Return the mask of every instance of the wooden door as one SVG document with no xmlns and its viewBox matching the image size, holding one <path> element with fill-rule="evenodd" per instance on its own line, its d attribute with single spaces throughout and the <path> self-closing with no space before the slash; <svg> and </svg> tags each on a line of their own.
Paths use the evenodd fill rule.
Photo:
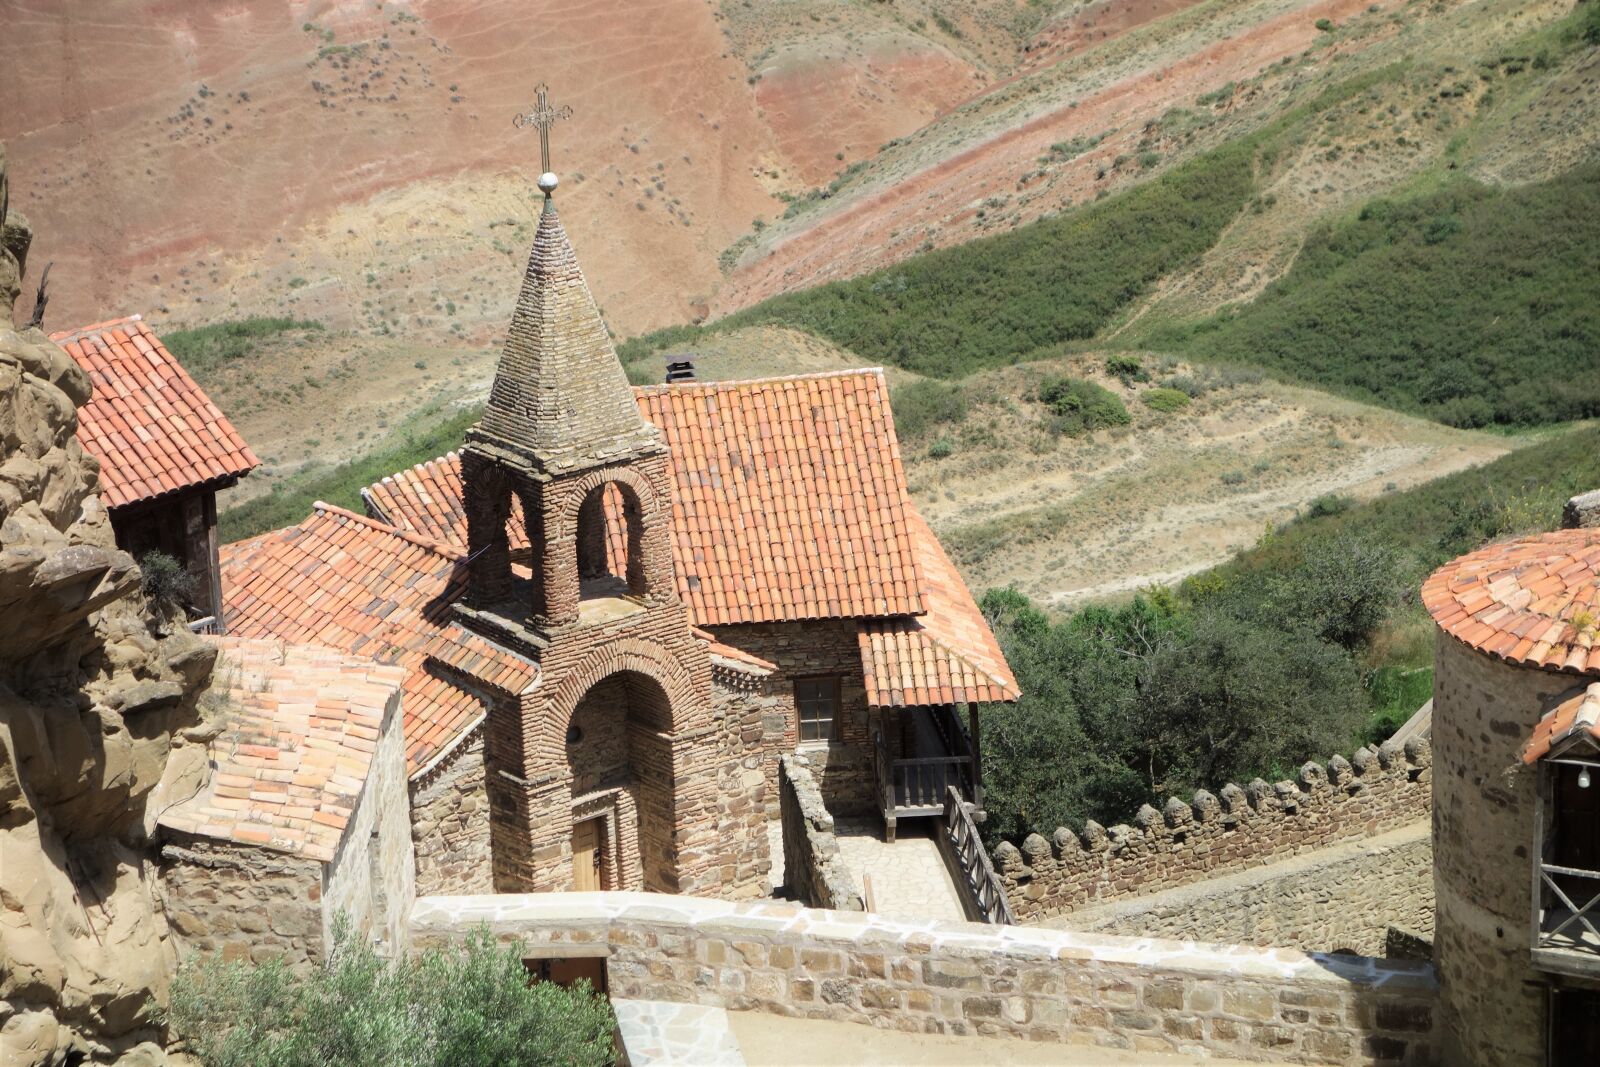
<svg viewBox="0 0 1600 1067">
<path fill-rule="evenodd" d="M 606 888 L 604 821 L 599 817 L 575 824 L 572 837 L 573 869 L 573 890 L 578 891 L 599 891 Z"/>
</svg>

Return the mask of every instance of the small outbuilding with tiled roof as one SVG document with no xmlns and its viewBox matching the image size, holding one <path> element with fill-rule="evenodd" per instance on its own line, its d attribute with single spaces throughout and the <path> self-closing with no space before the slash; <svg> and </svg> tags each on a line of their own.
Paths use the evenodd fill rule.
<svg viewBox="0 0 1600 1067">
<path fill-rule="evenodd" d="M 1491 544 L 1440 567 L 1422 586 L 1422 600 L 1437 626 L 1432 737 L 1435 811 L 1436 965 L 1440 973 L 1443 1024 L 1460 1062 L 1540 1062 L 1555 1036 L 1592 1015 L 1600 999 L 1585 990 L 1600 989 L 1600 700 L 1600 527 L 1580 526 Z M 1571 506 L 1568 517 L 1580 522 L 1586 510 Z"/>
<path fill-rule="evenodd" d="M 415 880 L 400 707 L 408 671 L 321 646 L 221 637 L 209 692 L 201 703 L 210 721 L 209 751 L 193 792 L 164 807 L 157 820 L 164 905 L 181 952 L 294 963 L 317 960 L 331 942 L 336 921 L 347 920 L 354 935 L 387 951 L 404 951 Z"/>
<path fill-rule="evenodd" d="M 87 373 L 92 385 L 91 399 L 79 409 L 78 440 L 100 463 L 100 495 L 110 514 L 118 545 L 139 559 L 157 551 L 173 558 L 189 575 L 194 586 L 185 603 L 197 618 L 213 620 L 203 628 L 220 631 L 221 598 L 218 563 L 216 494 L 259 466 L 259 461 L 234 427 L 139 315 L 134 315 L 50 335 Z"/>
</svg>

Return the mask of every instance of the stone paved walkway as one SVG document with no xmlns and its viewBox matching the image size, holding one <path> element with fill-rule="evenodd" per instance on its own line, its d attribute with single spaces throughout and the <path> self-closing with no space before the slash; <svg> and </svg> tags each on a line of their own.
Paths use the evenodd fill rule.
<svg viewBox="0 0 1600 1067">
<path fill-rule="evenodd" d="M 706 1005 L 618 999 L 611 1002 L 617 1021 L 617 1031 L 630 1067 L 744 1067 L 745 1061 L 725 1009 Z"/>
<path fill-rule="evenodd" d="M 966 920 L 965 913 L 947 868 L 924 824 L 932 825 L 930 820 L 901 821 L 894 845 L 884 841 L 881 820 L 835 818 L 835 828 L 842 857 L 865 888 L 863 879 L 869 876 L 877 912 L 889 918 Z"/>
</svg>

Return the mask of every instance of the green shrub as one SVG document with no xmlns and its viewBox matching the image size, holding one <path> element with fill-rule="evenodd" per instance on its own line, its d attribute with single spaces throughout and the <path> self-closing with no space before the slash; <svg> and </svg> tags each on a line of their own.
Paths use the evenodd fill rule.
<svg viewBox="0 0 1600 1067">
<path fill-rule="evenodd" d="M 246 356 L 253 350 L 255 342 L 290 331 L 318 332 L 324 329 L 320 322 L 279 317 L 254 317 L 238 321 L 219 323 L 188 330 L 173 331 L 163 335 L 163 341 L 169 352 L 199 381 L 222 364 Z"/>
<path fill-rule="evenodd" d="M 928 454 L 931 458 L 938 459 L 946 458 L 954 453 L 954 445 L 949 437 L 940 437 L 929 446 Z"/>
<path fill-rule="evenodd" d="M 142 577 L 142 590 L 147 598 L 164 607 L 187 606 L 193 603 L 198 590 L 198 584 L 194 576 L 188 572 L 180 562 L 172 556 L 159 550 L 151 550 L 138 559 Z"/>
<path fill-rule="evenodd" d="M 1586 164 L 1543 182 L 1497 188 L 1458 178 L 1440 190 L 1400 200 L 1373 200 L 1353 219 L 1323 227 L 1310 234 L 1290 270 L 1248 304 L 1219 312 L 1195 325 L 1154 328 L 1139 344 L 1205 359 L 1266 367 L 1288 378 L 1461 426 L 1534 425 L 1600 416 L 1600 189 L 1600 164 Z"/>
<path fill-rule="evenodd" d="M 903 438 L 918 438 L 935 428 L 960 423 L 966 416 L 968 404 L 967 391 L 962 385 L 922 379 L 892 389 L 890 398 L 897 431 Z"/>
<path fill-rule="evenodd" d="M 1015 590 L 991 590 L 981 600 L 1023 691 L 1018 704 L 983 708 L 984 771 L 989 819 L 983 830 L 992 843 L 1094 819 L 1107 824 L 1126 821 L 1141 803 L 1255 776 L 1353 746 L 1368 717 L 1368 703 L 1355 662 L 1343 649 L 1306 632 L 1291 618 L 1269 626 L 1218 608 L 1195 611 L 1161 590 L 1118 607 L 1089 606 L 1055 623 Z"/>
<path fill-rule="evenodd" d="M 1108 374 L 1119 379 L 1126 385 L 1136 381 L 1141 382 L 1148 381 L 1149 375 L 1138 358 L 1127 354 L 1113 354 L 1106 359 L 1106 370 Z"/>
<path fill-rule="evenodd" d="M 341 921 L 326 963 L 300 978 L 279 960 L 259 965 L 210 958 L 185 962 L 172 984 L 168 1023 L 206 1067 L 489 1067 L 555 1064 L 596 1067 L 613 1063 L 614 1018 L 608 1004 L 582 983 L 571 991 L 547 982 L 531 984 L 522 961 L 523 945 L 499 945 L 485 927 L 471 933 L 463 946 L 430 950 L 420 956 L 382 959 Z"/>
<path fill-rule="evenodd" d="M 1354 502 L 1350 497 L 1336 494 L 1325 494 L 1313 499 L 1307 506 L 1304 517 L 1308 519 L 1314 519 L 1341 514 L 1350 509 Z"/>
<path fill-rule="evenodd" d="M 1175 375 L 1163 383 L 1163 388 L 1181 392 L 1192 399 L 1198 398 L 1208 391 L 1208 385 L 1198 378 L 1190 375 Z"/>
<path fill-rule="evenodd" d="M 1331 33 L 1335 28 L 1335 24 L 1329 19 L 1324 17 L 1316 20 L 1314 24 L 1315 28 L 1320 31 L 1326 33 Z"/>
<path fill-rule="evenodd" d="M 1078 436 L 1100 428 L 1128 424 L 1131 418 L 1120 398 L 1103 387 L 1086 380 L 1067 376 L 1054 376 L 1043 380 L 1038 389 L 1037 398 L 1053 413 L 1052 427 L 1057 433 Z"/>
<path fill-rule="evenodd" d="M 1184 409 L 1192 402 L 1189 393 L 1173 388 L 1153 388 L 1142 393 L 1142 399 L 1145 404 L 1158 412 L 1171 413 Z"/>
</svg>

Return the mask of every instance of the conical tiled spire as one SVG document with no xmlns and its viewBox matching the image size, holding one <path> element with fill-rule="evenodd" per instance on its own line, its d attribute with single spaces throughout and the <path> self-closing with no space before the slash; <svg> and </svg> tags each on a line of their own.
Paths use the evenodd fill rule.
<svg viewBox="0 0 1600 1067">
<path fill-rule="evenodd" d="M 557 474 L 660 449 L 658 432 L 642 417 L 554 205 L 547 196 L 508 336 L 478 433 L 535 460 L 546 471 Z"/>
</svg>

